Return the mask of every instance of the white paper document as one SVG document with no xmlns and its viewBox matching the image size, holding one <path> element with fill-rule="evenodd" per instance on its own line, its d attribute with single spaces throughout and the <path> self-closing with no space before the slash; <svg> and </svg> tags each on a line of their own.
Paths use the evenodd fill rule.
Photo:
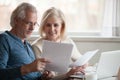
<svg viewBox="0 0 120 80">
<path fill-rule="evenodd" d="M 72 50 L 73 49 L 73 45 L 72 44 L 64 43 L 58 43 L 50 41 L 44 40 L 43 43 L 42 55 L 41 56 L 50 60 L 50 61 L 51 62 L 46 65 L 46 69 L 49 70 L 55 71 L 60 73 L 64 73 L 67 72 L 70 62 Z"/>
<path fill-rule="evenodd" d="M 71 64 L 70 63 L 70 67 L 82 66 L 83 65 L 87 63 L 99 50 L 98 49 L 96 50 L 86 52 L 82 57 L 81 57 Z"/>
</svg>

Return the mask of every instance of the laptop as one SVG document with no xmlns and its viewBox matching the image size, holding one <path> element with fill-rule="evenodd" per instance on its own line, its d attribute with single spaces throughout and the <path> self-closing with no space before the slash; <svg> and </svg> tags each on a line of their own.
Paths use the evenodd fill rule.
<svg viewBox="0 0 120 80">
<path fill-rule="evenodd" d="M 106 79 L 111 77 L 111 79 L 114 77 L 116 77 L 120 66 L 120 50 L 115 50 L 117 51 L 110 51 L 101 53 L 100 59 L 98 64 L 97 71 L 97 75 L 99 80 L 105 80 L 103 79 L 107 80 Z M 113 80 L 115 80 L 114 78 Z"/>
</svg>

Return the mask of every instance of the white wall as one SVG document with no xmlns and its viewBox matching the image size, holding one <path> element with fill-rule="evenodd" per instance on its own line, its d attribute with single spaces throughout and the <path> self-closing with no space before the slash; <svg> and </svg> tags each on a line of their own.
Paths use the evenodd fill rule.
<svg viewBox="0 0 120 80">
<path fill-rule="evenodd" d="M 91 64 L 94 64 L 99 61 L 100 54 L 103 52 L 107 51 L 120 50 L 120 38 L 99 38 L 101 37 L 97 38 L 93 37 L 94 38 L 83 37 L 85 38 L 81 37 L 83 38 L 72 38 L 75 42 L 80 52 L 83 54 L 88 51 L 91 50 L 99 49 L 100 50 L 90 61 Z"/>
<path fill-rule="evenodd" d="M 75 42 L 81 54 L 83 54 L 88 51 L 97 49 L 101 50 L 90 60 L 90 64 L 96 64 L 94 63 L 98 62 L 99 58 L 101 53 L 107 51 L 120 50 L 120 38 L 113 37 L 115 38 L 111 37 L 112 38 L 108 37 L 110 38 L 106 37 L 108 38 L 102 37 L 78 37 L 80 38 L 76 37 L 71 37 Z M 37 38 L 34 37 L 32 38 L 30 38 L 29 41 L 31 42 L 35 40 Z"/>
</svg>

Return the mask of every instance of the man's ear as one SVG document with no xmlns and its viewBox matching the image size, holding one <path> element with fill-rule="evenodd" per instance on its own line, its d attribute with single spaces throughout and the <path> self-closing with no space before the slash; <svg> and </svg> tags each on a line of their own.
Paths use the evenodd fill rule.
<svg viewBox="0 0 120 80">
<path fill-rule="evenodd" d="M 15 24 L 17 24 L 19 20 L 18 18 L 15 18 L 14 21 Z"/>
</svg>

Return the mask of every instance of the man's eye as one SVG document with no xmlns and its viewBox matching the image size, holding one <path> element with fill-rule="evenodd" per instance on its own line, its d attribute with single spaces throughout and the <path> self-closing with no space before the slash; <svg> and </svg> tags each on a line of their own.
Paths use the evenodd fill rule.
<svg viewBox="0 0 120 80">
<path fill-rule="evenodd" d="M 36 21 L 34 24 L 35 27 L 36 25 L 39 26 Z"/>
<path fill-rule="evenodd" d="M 28 22 L 25 24 L 32 25 L 32 23 L 30 22 Z"/>
<path fill-rule="evenodd" d="M 37 24 L 38 23 L 27 22 L 26 24 L 30 26 L 36 26 Z"/>
<path fill-rule="evenodd" d="M 50 24 L 46 24 L 47 28 L 48 27 L 52 26 Z"/>
</svg>

